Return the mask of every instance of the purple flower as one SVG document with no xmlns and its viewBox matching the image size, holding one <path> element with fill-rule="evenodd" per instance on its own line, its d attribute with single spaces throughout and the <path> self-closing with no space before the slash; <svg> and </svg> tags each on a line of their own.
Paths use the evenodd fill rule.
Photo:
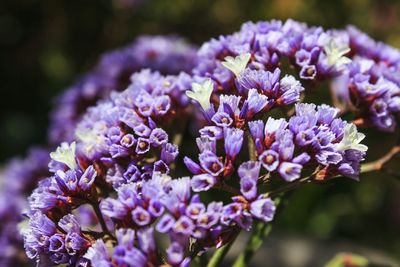
<svg viewBox="0 0 400 267">
<path fill-rule="evenodd" d="M 289 182 L 291 182 L 295 180 L 300 178 L 301 171 L 302 169 L 302 165 L 294 163 L 286 162 L 282 162 L 279 167 L 278 170 L 283 179 Z"/>
<path fill-rule="evenodd" d="M 149 139 L 152 145 L 156 146 L 157 147 L 167 143 L 168 141 L 168 135 L 164 130 L 160 128 L 155 128 L 157 129 L 153 129 L 150 135 Z M 140 142 L 139 140 L 138 142 Z M 140 138 L 139 139 L 140 141 Z"/>
<path fill-rule="evenodd" d="M 164 210 L 164 207 L 160 201 L 155 199 L 151 199 L 149 205 L 148 210 L 150 214 L 154 217 L 159 217 L 163 214 Z"/>
<path fill-rule="evenodd" d="M 315 65 L 303 65 L 300 72 L 300 78 L 307 80 L 314 80 L 316 78 L 317 74 L 317 70 Z"/>
<path fill-rule="evenodd" d="M 276 208 L 275 204 L 274 203 L 271 199 L 267 198 L 262 198 L 252 202 L 250 205 L 250 210 L 251 214 L 255 216 L 257 218 L 265 222 L 269 222 L 273 220 Z"/>
<path fill-rule="evenodd" d="M 127 247 L 122 245 L 118 245 L 114 250 L 114 254 L 113 255 L 119 265 L 127 265 L 133 262 L 138 266 L 140 267 L 144 267 L 146 263 L 146 258 L 144 254 L 139 250 L 135 248 L 128 249 Z"/>
<path fill-rule="evenodd" d="M 240 190 L 242 194 L 246 199 L 251 200 L 257 197 L 257 180 L 251 178 L 247 176 L 246 176 L 240 179 Z"/>
<path fill-rule="evenodd" d="M 97 175 L 97 173 L 91 164 L 85 171 L 80 178 L 78 184 L 81 190 L 82 189 L 84 191 L 88 190 L 92 185 L 94 182 Z"/>
<path fill-rule="evenodd" d="M 224 206 L 224 207 L 222 211 L 221 223 L 228 225 L 231 221 L 241 216 L 243 210 L 243 206 L 239 203 L 234 202 Z"/>
<path fill-rule="evenodd" d="M 249 112 L 252 114 L 255 114 L 259 112 L 265 108 L 268 105 L 269 101 L 267 96 L 263 95 L 258 93 L 256 89 L 250 89 L 248 92 L 248 96 L 247 100 Z"/>
<path fill-rule="evenodd" d="M 56 232 L 56 227 L 53 221 L 50 220 L 46 215 L 42 214 L 38 212 L 34 214 L 29 223 L 29 225 L 33 232 L 36 236 L 45 238 L 46 237 L 48 238 Z"/>
<path fill-rule="evenodd" d="M 189 158 L 185 156 L 184 159 L 184 163 L 188 169 L 192 174 L 198 174 L 202 173 L 202 170 L 199 164 L 195 163 L 194 161 Z"/>
<path fill-rule="evenodd" d="M 243 134 L 244 134 L 243 130 L 235 128 L 225 128 L 224 133 L 225 141 L 224 146 L 226 154 L 230 159 L 234 159 L 239 152 L 240 152 L 243 142 Z"/>
<path fill-rule="evenodd" d="M 263 167 L 269 171 L 273 171 L 276 170 L 279 164 L 279 155 L 276 151 L 272 150 L 266 150 L 259 156 L 259 160 L 260 160 Z"/>
<path fill-rule="evenodd" d="M 161 160 L 165 162 L 167 164 L 171 164 L 173 161 L 174 163 L 175 158 L 178 156 L 179 152 L 178 146 L 174 144 L 167 143 L 162 147 L 161 156 Z"/>
<path fill-rule="evenodd" d="M 223 138 L 223 129 L 219 128 L 221 127 L 213 126 L 206 126 L 199 130 L 201 137 L 204 137 L 213 140 L 218 140 L 222 138 Z M 216 114 L 218 114 L 217 112 Z"/>
<path fill-rule="evenodd" d="M 258 140 L 257 139 L 261 141 L 262 140 L 264 139 L 264 123 L 260 120 L 256 120 L 258 121 L 250 121 L 248 124 L 251 135 L 254 141 Z"/>
<path fill-rule="evenodd" d="M 75 255 L 75 254 L 86 246 L 87 246 L 88 242 L 86 239 L 82 237 L 79 233 L 73 232 L 72 233 L 68 233 L 65 240 L 65 248 L 69 255 Z"/>
<path fill-rule="evenodd" d="M 67 253 L 59 253 L 57 252 L 53 254 L 50 257 L 50 259 L 53 263 L 58 264 L 64 264 L 68 262 L 70 257 L 69 256 Z"/>
<path fill-rule="evenodd" d="M 148 254 L 152 253 L 155 251 L 156 247 L 154 236 L 154 229 L 151 227 L 147 227 L 149 228 L 140 229 L 137 233 L 138 240 L 140 249 L 144 252 Z"/>
<path fill-rule="evenodd" d="M 171 101 L 169 97 L 164 95 L 156 98 L 153 104 L 153 109 L 156 116 L 161 116 L 166 114 L 169 110 L 171 106 Z"/>
<path fill-rule="evenodd" d="M 132 211 L 132 218 L 135 223 L 140 226 L 148 225 L 151 221 L 151 217 L 148 211 L 139 206 Z"/>
<path fill-rule="evenodd" d="M 244 178 L 247 177 L 252 179 L 256 181 L 259 177 L 260 169 L 261 166 L 259 162 L 255 161 L 249 161 L 241 164 L 238 169 L 238 174 L 240 178 Z"/>
<path fill-rule="evenodd" d="M 192 220 L 186 216 L 181 216 L 175 223 L 173 227 L 173 231 L 180 234 L 187 235 L 189 236 L 194 230 L 194 226 Z"/>
<path fill-rule="evenodd" d="M 111 256 L 110 256 L 107 248 L 102 239 L 98 239 L 88 250 L 86 254 L 83 256 L 87 259 L 90 260 L 91 264 L 95 266 L 107 266 L 111 264 Z"/>
<path fill-rule="evenodd" d="M 288 105 L 298 102 L 300 99 L 300 93 L 304 91 L 304 89 L 301 85 L 299 81 L 298 81 L 292 76 L 288 76 L 283 77 L 280 84 L 281 85 L 280 89 L 281 93 L 281 95 L 277 101 L 279 104 Z"/>
<path fill-rule="evenodd" d="M 216 113 L 215 113 L 211 120 L 218 126 L 221 127 L 227 127 L 231 125 L 233 121 L 229 114 L 228 114 L 224 112 L 218 112 Z"/>
<path fill-rule="evenodd" d="M 139 136 L 137 143 L 136 149 L 136 153 L 140 154 L 144 154 L 148 152 L 150 149 L 150 141 L 151 140 L 140 137 Z"/>
<path fill-rule="evenodd" d="M 146 125 L 142 123 L 138 124 L 137 126 L 133 127 L 134 133 L 139 136 L 142 137 L 148 137 L 150 135 L 151 131 L 151 129 Z"/>
<path fill-rule="evenodd" d="M 126 148 L 130 148 L 134 145 L 136 144 L 136 140 L 134 136 L 131 134 L 127 134 L 123 136 L 120 141 L 120 145 Z"/>
<path fill-rule="evenodd" d="M 61 171 L 57 171 L 56 175 L 55 176 L 56 181 L 60 189 L 64 192 L 72 192 L 76 191 L 78 184 L 78 179 L 76 171 L 70 170 L 66 172 Z"/>
<path fill-rule="evenodd" d="M 68 233 L 73 232 L 80 233 L 81 229 L 80 225 L 75 216 L 70 214 L 68 214 L 63 217 L 63 219 L 62 217 L 58 223 L 58 226 L 63 230 Z"/>
<path fill-rule="evenodd" d="M 224 171 L 224 165 L 216 155 L 212 152 L 208 150 L 207 150 L 200 154 L 199 158 L 201 167 L 210 174 L 214 176 L 218 176 L 220 174 Z"/>
<path fill-rule="evenodd" d="M 184 250 L 182 246 L 178 243 L 177 242 L 173 242 L 168 248 L 167 250 L 168 262 L 174 265 L 176 265 L 183 261 L 184 255 Z"/>
<path fill-rule="evenodd" d="M 54 252 L 61 252 L 64 250 L 65 246 L 64 239 L 65 239 L 63 235 L 59 234 L 55 234 L 49 238 L 49 251 Z"/>
<path fill-rule="evenodd" d="M 169 231 L 174 225 L 175 224 L 175 220 L 170 214 L 166 214 L 162 217 L 161 218 L 156 226 L 156 230 L 161 233 L 165 233 Z"/>
<path fill-rule="evenodd" d="M 126 169 L 126 171 L 122 174 L 123 178 L 125 178 L 127 182 L 133 182 L 139 180 L 140 176 L 141 178 L 141 173 L 137 166 L 137 163 L 135 162 L 131 162 Z"/>
<path fill-rule="evenodd" d="M 203 173 L 205 174 L 194 175 L 191 181 L 192 190 L 195 192 L 207 191 L 216 185 L 217 181 L 216 177 L 213 176 L 207 173 Z"/>
<path fill-rule="evenodd" d="M 206 209 L 203 203 L 190 203 L 186 209 L 186 215 L 190 218 L 194 220 L 198 219 L 201 214 L 205 212 Z"/>
<path fill-rule="evenodd" d="M 270 117 L 269 117 L 265 125 L 264 134 L 266 138 L 272 136 L 279 130 L 285 129 L 287 127 L 288 123 L 283 119 L 274 119 Z"/>
<path fill-rule="evenodd" d="M 243 73 L 237 80 L 242 90 L 244 89 L 249 90 L 254 88 L 260 90 L 268 95 L 272 91 L 274 91 L 279 86 L 278 82 L 280 77 L 280 73 L 281 73 L 279 69 L 275 69 L 273 73 L 267 71 L 259 70 L 250 70 L 248 67 Z"/>
<path fill-rule="evenodd" d="M 127 212 L 127 211 L 123 205 L 118 201 L 114 199 L 108 198 L 107 198 L 100 203 L 100 208 L 103 214 L 106 216 L 111 218 L 122 219 L 126 216 Z"/>
<path fill-rule="evenodd" d="M 318 106 L 317 109 L 318 123 L 330 125 L 335 118 L 337 117 L 340 110 L 336 108 L 333 108 L 327 105 L 323 105 L 325 104 Z"/>
</svg>

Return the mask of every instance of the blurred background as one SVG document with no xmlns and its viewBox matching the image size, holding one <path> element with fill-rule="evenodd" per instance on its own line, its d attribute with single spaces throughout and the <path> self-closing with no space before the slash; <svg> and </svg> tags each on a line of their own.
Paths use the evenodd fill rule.
<svg viewBox="0 0 400 267">
<path fill-rule="evenodd" d="M 315 0 L 280 0 L 270 1 L 254 0 L 250 1 L 236 0 L 112 0 L 56 0 L 2 0 L 0 4 L 0 85 L 2 94 L 0 108 L 0 163 L 15 155 L 23 154 L 31 144 L 43 144 L 46 139 L 49 111 L 53 98 L 74 81 L 77 77 L 90 69 L 102 52 L 127 44 L 140 34 L 177 34 L 198 45 L 211 38 L 238 30 L 243 22 L 250 21 L 293 18 L 314 25 L 340 28 L 352 23 L 376 39 L 400 48 L 400 0 L 337 0 L 333 1 Z M 400 257 L 400 181 L 381 172 L 362 176 L 361 182 L 339 179 L 325 186 L 312 185 L 307 186 L 292 195 L 278 218 L 271 241 L 278 245 L 267 244 L 271 255 L 280 266 L 320 266 L 316 265 L 295 265 L 286 265 L 285 260 L 288 248 L 299 255 L 310 255 L 314 258 L 328 259 L 342 249 L 364 254 L 378 255 L 395 263 Z M 369 160 L 377 158 L 394 143 L 393 136 L 367 130 L 368 142 L 371 148 Z M 285 246 L 286 250 L 281 251 L 278 246 Z M 400 162 L 398 157 L 393 163 Z"/>
</svg>

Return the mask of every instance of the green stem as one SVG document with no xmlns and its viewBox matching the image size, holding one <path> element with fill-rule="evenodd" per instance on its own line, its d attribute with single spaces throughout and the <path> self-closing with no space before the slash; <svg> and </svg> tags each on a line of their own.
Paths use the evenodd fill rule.
<svg viewBox="0 0 400 267">
<path fill-rule="evenodd" d="M 255 148 L 254 142 L 251 135 L 249 133 L 248 138 L 248 143 L 249 157 L 251 161 L 255 161 L 257 158 L 257 156 Z"/>
<path fill-rule="evenodd" d="M 92 202 L 91 205 L 92 206 L 95 213 L 98 219 L 102 229 L 104 233 L 110 237 L 111 239 L 116 240 L 116 239 L 111 233 L 108 229 L 107 225 L 100 210 L 98 203 L 94 202 Z"/>
<path fill-rule="evenodd" d="M 253 230 L 247 242 L 244 250 L 240 254 L 237 258 L 232 267 L 246 267 L 249 262 L 253 256 L 260 247 L 262 245 L 263 239 L 269 235 L 272 229 L 272 224 L 270 223 L 267 224 L 261 221 L 257 221 L 253 226 Z M 277 209 L 281 202 L 281 198 L 277 197 L 274 201 Z"/>
<path fill-rule="evenodd" d="M 228 243 L 221 248 L 217 249 L 213 255 L 212 256 L 208 264 L 207 263 L 207 267 L 216 267 L 220 266 L 221 263 L 224 258 L 228 252 L 234 242 L 234 240 L 232 240 L 232 241 Z"/>
<path fill-rule="evenodd" d="M 264 237 L 265 237 L 271 232 L 272 226 L 271 224 L 266 224 L 263 222 L 258 221 L 254 226 L 254 229 L 246 245 L 246 247 L 244 251 L 240 254 L 233 265 L 233 267 L 245 267 L 250 261 L 252 257 L 262 244 Z"/>
</svg>

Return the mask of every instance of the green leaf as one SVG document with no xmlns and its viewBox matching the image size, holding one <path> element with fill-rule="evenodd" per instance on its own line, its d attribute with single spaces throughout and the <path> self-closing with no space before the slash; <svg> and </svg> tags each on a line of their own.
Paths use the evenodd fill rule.
<svg viewBox="0 0 400 267">
<path fill-rule="evenodd" d="M 262 244 L 264 237 L 265 237 L 270 233 L 272 229 L 272 225 L 270 224 L 266 224 L 262 222 L 258 221 L 253 227 L 253 231 L 248 241 L 245 249 L 239 256 L 236 260 L 233 266 L 234 267 L 245 267 L 250 261 L 252 257 Z"/>
<path fill-rule="evenodd" d="M 211 258 L 207 266 L 208 267 L 218 267 L 231 247 L 234 242 L 234 240 L 221 247 L 222 248 L 217 249 Z"/>
</svg>

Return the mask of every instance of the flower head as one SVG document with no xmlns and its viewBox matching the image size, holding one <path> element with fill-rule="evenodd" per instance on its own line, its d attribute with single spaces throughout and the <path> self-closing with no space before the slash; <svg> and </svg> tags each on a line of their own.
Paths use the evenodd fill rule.
<svg viewBox="0 0 400 267">
<path fill-rule="evenodd" d="M 240 75 L 245 69 L 251 57 L 251 54 L 249 53 L 246 53 L 239 55 L 234 58 L 230 56 L 225 57 L 225 62 L 224 60 L 221 64 L 226 68 L 233 72 L 235 75 L 236 76 L 240 76 Z"/>
</svg>

